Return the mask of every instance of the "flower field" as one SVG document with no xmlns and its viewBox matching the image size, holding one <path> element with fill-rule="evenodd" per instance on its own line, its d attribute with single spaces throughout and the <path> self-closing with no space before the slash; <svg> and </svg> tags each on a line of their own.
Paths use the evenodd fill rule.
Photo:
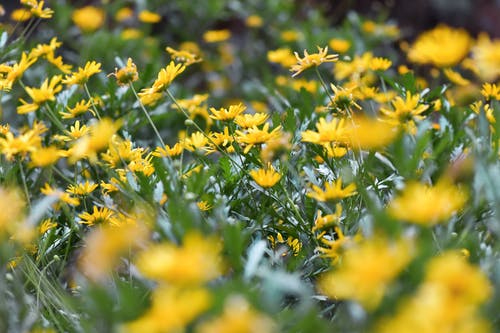
<svg viewBox="0 0 500 333">
<path fill-rule="evenodd" d="M 151 333 L 392 332 L 500 332 L 500 157 L 500 40 L 485 32 L 475 33 L 443 23 L 416 33 L 400 28 L 399 22 L 381 13 L 370 17 L 351 11 L 337 24 L 332 24 L 319 2 L 213 0 L 194 4 L 186 1 L 62 1 L 19 0 L 0 5 L 0 281 L 0 333 L 83 332 Z"/>
</svg>

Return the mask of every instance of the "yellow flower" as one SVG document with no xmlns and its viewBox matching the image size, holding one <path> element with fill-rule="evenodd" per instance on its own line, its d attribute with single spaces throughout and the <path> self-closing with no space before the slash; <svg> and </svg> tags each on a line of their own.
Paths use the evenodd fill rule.
<svg viewBox="0 0 500 333">
<path fill-rule="evenodd" d="M 289 29 L 291 30 L 285 30 L 281 32 L 280 36 L 283 41 L 288 42 L 292 42 L 297 41 L 303 37 L 301 33 L 299 31 L 293 30 Z"/>
<path fill-rule="evenodd" d="M 156 147 L 155 151 L 153 152 L 153 156 L 162 157 L 166 157 L 168 156 L 173 157 L 178 156 L 183 152 L 184 148 L 180 143 L 176 143 L 172 148 L 168 145 L 166 145 L 165 149 L 161 147 Z"/>
<path fill-rule="evenodd" d="M 269 162 L 268 165 L 266 169 L 262 169 L 252 170 L 249 173 L 253 180 L 260 186 L 265 188 L 272 187 L 277 183 L 278 183 L 281 178 L 281 175 L 277 172 L 275 170 Z"/>
<path fill-rule="evenodd" d="M 342 215 L 342 206 L 339 202 L 336 206 L 335 213 L 332 214 L 328 214 L 323 216 L 321 210 L 318 210 L 316 219 L 315 219 L 313 228 L 311 230 L 314 234 L 314 232 L 325 228 L 339 223 L 340 219 Z"/>
<path fill-rule="evenodd" d="M 346 131 L 347 143 L 354 149 L 360 149 L 375 150 L 388 145 L 395 139 L 398 134 L 398 131 L 396 127 L 386 122 L 381 121 L 378 119 L 365 116 L 357 116 L 347 122 Z"/>
<path fill-rule="evenodd" d="M 77 116 L 86 112 L 89 110 L 92 104 L 91 100 L 89 99 L 88 101 L 82 100 L 76 103 L 74 107 L 72 108 L 71 109 L 68 105 L 66 108 L 69 112 L 64 112 L 60 111 L 59 113 L 60 113 L 63 119 L 71 119 L 77 117 Z"/>
<path fill-rule="evenodd" d="M 315 185 L 312 186 L 312 191 L 308 192 L 307 196 L 319 201 L 323 202 L 328 201 L 337 201 L 344 198 L 352 196 L 356 194 L 356 186 L 354 183 L 350 184 L 344 188 L 342 188 L 342 179 L 338 178 L 335 182 L 329 182 L 325 184 L 325 190 L 323 190 L 319 187 Z"/>
<path fill-rule="evenodd" d="M 484 96 L 487 101 L 490 100 L 500 100 L 500 87 L 495 84 L 485 83 L 484 83 L 482 87 L 481 94 Z"/>
<path fill-rule="evenodd" d="M 455 71 L 454 72 L 451 68 L 447 68 L 443 70 L 443 72 L 445 75 L 450 81 L 451 82 L 459 86 L 466 86 L 470 84 L 470 81 L 466 79 L 459 73 Z"/>
<path fill-rule="evenodd" d="M 58 197 L 59 199 L 60 200 L 72 206 L 77 206 L 81 203 L 80 202 L 78 198 L 71 197 L 71 195 L 60 190 L 52 188 L 47 182 L 41 190 L 41 193 L 48 196 L 54 195 Z"/>
<path fill-rule="evenodd" d="M 42 19 L 46 19 L 51 18 L 54 12 L 52 9 L 48 8 L 43 8 L 44 4 L 45 1 L 41 1 L 37 2 L 35 1 L 33 6 L 31 6 L 30 11 L 33 15 L 33 16 L 38 17 Z"/>
<path fill-rule="evenodd" d="M 221 108 L 218 110 L 212 107 L 210 110 L 211 113 L 210 118 L 223 121 L 232 120 L 237 116 L 241 114 L 246 110 L 246 106 L 241 103 L 240 103 L 236 105 L 230 105 L 229 108 Z"/>
<path fill-rule="evenodd" d="M 160 70 L 157 78 L 153 84 L 152 88 L 153 88 L 154 92 L 160 92 L 166 89 L 172 83 L 174 79 L 186 69 L 186 66 L 183 64 L 175 64 L 172 60 L 167 67 Z"/>
<path fill-rule="evenodd" d="M 410 48 L 408 52 L 408 57 L 411 62 L 422 64 L 431 64 L 440 67 L 449 67 L 457 64 L 466 56 L 469 51 L 471 44 L 471 39 L 468 33 L 462 29 L 455 29 L 441 25 L 431 30 L 422 33 Z"/>
<path fill-rule="evenodd" d="M 201 211 L 207 211 L 211 209 L 212 209 L 213 206 L 208 202 L 203 200 L 196 203 L 198 207 Z"/>
<path fill-rule="evenodd" d="M 127 20 L 133 17 L 134 13 L 134 11 L 129 7 L 123 7 L 118 10 L 115 15 L 115 19 L 119 22 L 122 22 Z"/>
<path fill-rule="evenodd" d="M 231 37 L 231 33 L 228 29 L 224 29 L 222 30 L 212 30 L 206 31 L 203 35 L 203 40 L 208 43 L 213 43 L 225 41 Z"/>
<path fill-rule="evenodd" d="M 92 213 L 86 212 L 79 214 L 78 216 L 80 219 L 79 223 L 84 224 L 91 226 L 97 224 L 111 224 L 116 214 L 115 212 L 106 207 L 101 207 L 93 206 L 93 210 Z"/>
<path fill-rule="evenodd" d="M 100 72 L 101 72 L 101 64 L 94 61 L 92 61 L 85 64 L 84 68 L 79 67 L 77 72 L 74 72 L 70 75 L 66 75 L 65 79 L 61 82 L 68 85 L 72 85 L 76 84 L 81 85 L 85 84 L 91 76 Z"/>
<path fill-rule="evenodd" d="M 279 252 L 281 256 L 286 257 L 289 253 L 289 248 L 292 252 L 293 256 L 297 256 L 302 248 L 302 243 L 296 238 L 289 236 L 285 240 L 282 234 L 278 232 L 275 240 L 274 236 L 270 235 L 269 234 L 268 239 L 271 244 L 271 248 Z M 281 247 L 285 244 L 285 248 Z"/>
<path fill-rule="evenodd" d="M 431 259 L 427 265 L 425 279 L 413 296 L 400 304 L 396 312 L 391 316 L 380 321 L 375 332 L 379 333 L 402 332 L 406 333 L 431 332 L 468 332 L 487 333 L 491 332 L 490 324 L 479 315 L 479 306 L 490 298 L 493 290 L 486 276 L 475 266 L 469 263 L 459 252 L 449 251 Z"/>
<path fill-rule="evenodd" d="M 244 298 L 238 295 L 232 295 L 225 301 L 223 313 L 218 317 L 209 321 L 204 322 L 196 328 L 196 333 L 268 333 L 275 332 L 276 328 L 274 323 L 271 318 L 254 310 L 251 307 Z"/>
<path fill-rule="evenodd" d="M 145 226 L 134 220 L 133 223 L 121 224 L 117 226 L 108 224 L 100 226 L 100 228 L 93 229 L 85 238 L 85 245 L 78 259 L 78 266 L 84 275 L 94 281 L 100 281 L 107 276 L 118 263 L 121 255 L 125 255 L 131 250 L 146 242 L 148 235 L 148 231 Z"/>
<path fill-rule="evenodd" d="M 42 235 L 49 230 L 57 226 L 57 222 L 56 222 L 49 218 L 50 219 L 46 219 L 41 222 L 38 229 L 40 234 Z"/>
<path fill-rule="evenodd" d="M 87 33 L 92 32 L 100 28 L 104 23 L 106 15 L 104 11 L 100 8 L 93 6 L 85 6 L 85 7 L 74 10 L 72 14 L 72 20 L 82 31 Z"/>
<path fill-rule="evenodd" d="M 489 36 L 485 33 L 480 33 L 476 45 L 472 49 L 472 57 L 474 66 L 477 70 L 479 76 L 483 81 L 494 82 L 500 75 L 500 39 L 491 40 Z"/>
<path fill-rule="evenodd" d="M 261 125 L 262 124 L 267 120 L 269 116 L 267 114 L 261 113 L 258 113 L 254 114 L 241 114 L 237 116 L 236 117 L 234 121 L 237 125 L 243 128 L 247 128 Z"/>
<path fill-rule="evenodd" d="M 17 225 L 24 220 L 25 199 L 21 193 L 15 188 L 11 188 L 0 186 L 0 236 L 2 236 L 4 232 L 10 233 L 10 234 L 14 232 Z"/>
<path fill-rule="evenodd" d="M 10 85 L 12 85 L 17 79 L 21 78 L 24 73 L 31 65 L 37 61 L 37 59 L 35 58 L 31 58 L 24 52 L 23 51 L 20 61 L 11 66 L 6 78 L 9 83 L 10 81 Z"/>
<path fill-rule="evenodd" d="M 35 123 L 32 129 L 23 132 L 16 136 L 10 131 L 6 133 L 4 138 L 0 137 L 0 151 L 5 157 L 8 161 L 12 161 L 16 155 L 24 158 L 28 153 L 33 152 L 41 146 L 41 134 L 45 132 L 48 129 L 41 123 Z"/>
<path fill-rule="evenodd" d="M 336 269 L 323 275 L 318 282 L 318 290 L 333 299 L 346 299 L 356 301 L 360 303 L 368 310 L 373 310 L 378 306 L 390 284 L 407 265 L 412 257 L 411 244 L 406 240 L 390 241 L 385 239 L 378 238 L 367 240 L 346 249 Z"/>
<path fill-rule="evenodd" d="M 261 17 L 257 15 L 251 15 L 246 18 L 245 22 L 248 27 L 255 28 L 261 27 L 263 25 L 263 21 Z"/>
<path fill-rule="evenodd" d="M 309 54 L 307 50 L 304 50 L 304 56 L 302 59 L 297 52 L 294 52 L 296 58 L 298 63 L 292 66 L 291 67 L 290 71 L 295 73 L 291 76 L 293 77 L 297 76 L 305 70 L 311 67 L 316 67 L 326 62 L 334 62 L 338 60 L 338 55 L 335 54 L 331 55 L 327 55 L 328 47 L 320 48 L 318 45 L 318 53 Z"/>
<path fill-rule="evenodd" d="M 16 111 L 20 114 L 23 114 L 35 111 L 44 103 L 50 101 L 54 101 L 56 93 L 62 90 L 62 86 L 59 85 L 62 77 L 58 75 L 57 76 L 53 76 L 50 80 L 46 79 L 39 88 L 34 88 L 28 87 L 24 88 L 33 101 L 33 103 L 28 103 L 21 99 L 20 100 L 23 105 L 18 107 Z"/>
<path fill-rule="evenodd" d="M 54 53 L 56 49 L 60 47 L 63 43 L 57 41 L 57 37 L 53 37 L 50 42 L 49 44 L 39 44 L 31 50 L 28 57 L 31 58 L 37 58 L 45 56 L 45 57 L 49 55 Z"/>
<path fill-rule="evenodd" d="M 97 153 L 107 147 L 113 136 L 117 131 L 121 125 L 121 121 L 114 122 L 109 119 L 105 118 L 90 127 L 88 134 L 80 138 L 72 147 L 70 151 L 71 156 L 70 163 L 84 158 L 89 158 L 91 162 L 95 162 L 97 158 Z"/>
<path fill-rule="evenodd" d="M 183 144 L 184 148 L 190 151 L 202 150 L 207 148 L 207 146 L 209 143 L 209 139 L 208 139 L 206 134 L 199 131 L 192 133 L 190 137 L 185 138 Z"/>
<path fill-rule="evenodd" d="M 153 12 L 146 10 L 144 10 L 140 12 L 138 17 L 139 19 L 139 21 L 146 23 L 157 23 L 161 20 L 161 16 Z"/>
<path fill-rule="evenodd" d="M 237 139 L 238 143 L 247 145 L 245 146 L 244 153 L 248 153 L 253 146 L 258 144 L 262 144 L 274 139 L 278 139 L 281 135 L 281 126 L 277 127 L 270 132 L 269 131 L 269 123 L 265 123 L 262 130 L 255 126 L 244 131 L 236 130 Z"/>
<path fill-rule="evenodd" d="M 220 242 L 214 238 L 206 238 L 195 232 L 191 232 L 184 237 L 181 245 L 165 243 L 153 245 L 139 254 L 136 261 L 137 266 L 141 273 L 148 278 L 171 284 L 187 286 L 192 286 L 199 285 L 219 277 L 222 273 L 223 266 L 220 255 L 222 248 Z"/>
<path fill-rule="evenodd" d="M 32 17 L 32 15 L 29 9 L 24 8 L 20 8 L 13 11 L 12 12 L 10 18 L 14 21 L 20 22 L 24 22 L 28 20 Z"/>
<path fill-rule="evenodd" d="M 336 52 L 343 53 L 347 52 L 350 48 L 351 46 L 351 42 L 344 39 L 334 38 L 329 41 L 329 45 L 332 50 Z"/>
<path fill-rule="evenodd" d="M 61 156 L 61 152 L 58 148 L 53 146 L 43 147 L 39 148 L 30 154 L 31 160 L 30 166 L 35 167 L 46 167 L 51 165 L 57 162 Z"/>
<path fill-rule="evenodd" d="M 170 47 L 166 47 L 166 50 L 170 55 L 173 60 L 184 63 L 187 67 L 188 66 L 194 63 L 201 62 L 202 60 L 199 56 L 198 54 L 190 52 L 191 51 L 185 50 L 176 50 Z"/>
<path fill-rule="evenodd" d="M 206 290 L 200 287 L 185 289 L 179 288 L 175 286 L 161 285 L 153 292 L 151 307 L 140 317 L 131 322 L 125 324 L 120 331 L 124 333 L 149 333 L 186 332 L 186 326 L 202 313 L 209 308 L 211 301 L 211 294 Z"/>
<path fill-rule="evenodd" d="M 138 80 L 138 77 L 137 66 L 133 63 L 131 58 L 128 58 L 126 66 L 121 68 L 118 70 L 113 74 L 116 78 L 119 85 L 125 85 L 134 82 Z"/>
<path fill-rule="evenodd" d="M 329 121 L 326 121 L 325 118 L 320 118 L 316 125 L 317 131 L 307 130 L 301 133 L 303 143 L 304 142 L 309 142 L 317 144 L 324 144 L 334 142 L 345 142 L 347 138 L 346 135 L 346 120 L 343 118 L 333 118 Z"/>
<path fill-rule="evenodd" d="M 421 114 L 428 109 L 430 105 L 419 104 L 420 98 L 419 94 L 413 95 L 409 92 L 406 92 L 405 100 L 398 95 L 392 102 L 393 110 L 382 108 L 381 107 L 380 112 L 386 116 L 386 121 L 393 125 L 397 125 L 402 124 L 406 128 L 413 134 L 416 130 L 413 120 L 421 120 L 425 118 L 425 116 Z"/>
<path fill-rule="evenodd" d="M 96 189 L 98 185 L 93 183 L 91 184 L 88 180 L 83 183 L 79 183 L 75 185 L 72 184 L 71 183 L 65 191 L 69 193 L 75 195 L 85 196 L 91 193 Z"/>
<path fill-rule="evenodd" d="M 372 58 L 369 64 L 370 69 L 376 71 L 384 71 L 388 69 L 389 69 L 392 64 L 391 60 L 385 58 L 379 57 L 376 57 Z"/>
<path fill-rule="evenodd" d="M 295 65 L 297 60 L 292 52 L 289 48 L 280 48 L 275 50 L 271 50 L 267 52 L 267 57 L 268 61 L 273 63 L 277 63 L 283 66 L 283 67 L 288 68 L 294 65 Z"/>
<path fill-rule="evenodd" d="M 394 217 L 401 220 L 426 226 L 434 225 L 440 222 L 444 222 L 465 205 L 467 197 L 464 191 L 455 186 L 445 179 L 438 182 L 435 186 L 431 186 L 416 182 L 411 182 L 407 184 L 402 193 L 391 201 L 388 206 L 388 212 Z"/>
<path fill-rule="evenodd" d="M 120 35 L 120 37 L 124 40 L 138 39 L 142 37 L 143 35 L 142 31 L 138 29 L 132 28 L 125 28 L 127 29 L 123 29 Z"/>
</svg>

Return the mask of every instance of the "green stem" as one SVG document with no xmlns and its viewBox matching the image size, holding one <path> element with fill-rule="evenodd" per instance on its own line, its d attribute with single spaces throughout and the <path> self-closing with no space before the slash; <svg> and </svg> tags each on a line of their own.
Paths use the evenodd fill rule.
<svg viewBox="0 0 500 333">
<path fill-rule="evenodd" d="M 29 208 L 31 209 L 31 205 L 30 200 L 29 191 L 27 186 L 26 177 L 24 170 L 23 165 L 21 160 L 18 160 L 19 166 L 20 169 L 23 186 L 27 202 Z"/>
<path fill-rule="evenodd" d="M 90 93 L 90 92 L 86 83 L 83 84 L 84 88 L 92 105 L 92 107 L 98 119 L 101 120 L 100 114 L 99 113 L 94 102 L 94 100 Z"/>
<path fill-rule="evenodd" d="M 166 150 L 166 146 L 160 134 L 153 121 L 142 102 L 141 101 L 132 83 L 129 84 L 129 85 L 139 103 L 140 106 L 147 119 L 154 131 L 161 144 L 162 148 Z"/>
<path fill-rule="evenodd" d="M 315 67 L 315 70 L 318 77 L 322 86 L 329 98 L 332 104 L 334 103 L 334 99 L 332 95 L 331 95 L 325 82 L 321 74 L 318 69 L 318 67 Z"/>
</svg>

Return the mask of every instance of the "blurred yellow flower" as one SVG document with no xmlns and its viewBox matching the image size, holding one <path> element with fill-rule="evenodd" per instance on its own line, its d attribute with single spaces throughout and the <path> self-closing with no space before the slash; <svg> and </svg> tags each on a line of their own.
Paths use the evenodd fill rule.
<svg viewBox="0 0 500 333">
<path fill-rule="evenodd" d="M 366 116 L 357 116 L 347 122 L 346 131 L 347 144 L 354 149 L 359 149 L 376 150 L 388 145 L 395 139 L 399 132 L 398 128 L 386 122 L 379 120 L 379 119 Z"/>
<path fill-rule="evenodd" d="M 472 62 L 480 78 L 485 81 L 492 82 L 496 80 L 500 77 L 500 39 L 497 38 L 492 40 L 486 33 L 480 33 L 476 44 L 472 48 Z"/>
<path fill-rule="evenodd" d="M 184 63 L 187 67 L 188 66 L 194 63 L 201 62 L 202 60 L 199 56 L 199 54 L 190 52 L 191 51 L 180 49 L 182 50 L 176 50 L 170 47 L 166 47 L 166 50 L 170 55 L 172 59 L 178 62 Z"/>
<path fill-rule="evenodd" d="M 138 14 L 139 21 L 146 23 L 157 23 L 161 20 L 161 16 L 153 12 L 147 10 L 143 10 Z"/>
<path fill-rule="evenodd" d="M 333 299 L 353 300 L 359 302 L 368 310 L 374 310 L 380 303 L 390 284 L 407 265 L 412 258 L 412 247 L 410 241 L 404 240 L 392 241 L 380 238 L 366 240 L 347 248 L 335 270 L 324 274 L 320 279 L 317 286 L 320 292 Z"/>
<path fill-rule="evenodd" d="M 388 59 L 380 57 L 375 57 L 371 59 L 369 65 L 370 69 L 376 71 L 384 71 L 388 69 L 389 69 L 392 64 L 392 61 Z"/>
<path fill-rule="evenodd" d="M 472 43 L 471 36 L 463 29 L 455 29 L 444 25 L 440 25 L 435 28 L 425 32 L 418 36 L 417 40 L 411 46 L 408 52 L 408 59 L 412 62 L 423 64 L 431 64 L 438 67 L 448 67 L 458 64 L 468 53 Z"/>
<path fill-rule="evenodd" d="M 343 53 L 347 52 L 350 48 L 351 46 L 351 42 L 348 40 L 338 38 L 334 38 L 329 41 L 329 45 L 332 50 L 339 53 Z"/>
<path fill-rule="evenodd" d="M 225 29 L 221 30 L 212 30 L 206 31 L 203 35 L 203 40 L 208 43 L 215 43 L 224 41 L 230 38 L 231 37 L 231 33 L 228 29 Z"/>
<path fill-rule="evenodd" d="M 273 63 L 277 63 L 281 65 L 286 68 L 288 68 L 296 64 L 297 60 L 293 53 L 292 52 L 289 48 L 278 48 L 280 49 L 273 50 L 269 50 L 267 53 L 267 57 L 268 61 Z"/>
<path fill-rule="evenodd" d="M 181 245 L 177 245 L 169 243 L 156 244 L 151 246 L 139 254 L 136 260 L 137 267 L 145 277 L 165 283 L 186 286 L 193 286 L 202 284 L 218 277 L 222 274 L 223 268 L 222 259 L 220 255 L 222 248 L 220 241 L 215 238 L 209 237 L 204 237 L 195 232 L 191 232 L 184 237 Z"/>
<path fill-rule="evenodd" d="M 388 212 L 397 219 L 426 226 L 430 226 L 448 220 L 452 215 L 460 210 L 466 204 L 467 196 L 463 190 L 452 184 L 447 179 L 443 179 L 433 186 L 416 182 L 409 182 L 400 194 L 391 201 L 388 206 Z"/>
<path fill-rule="evenodd" d="M 48 147 L 41 147 L 32 152 L 30 156 L 31 160 L 30 165 L 32 167 L 44 167 L 51 166 L 59 160 L 61 156 L 61 150 L 53 145 Z"/>
<path fill-rule="evenodd" d="M 0 186 L 0 236 L 3 236 L 4 233 L 12 234 L 20 223 L 24 220 L 25 199 L 21 193 L 17 188 Z"/>
<path fill-rule="evenodd" d="M 251 307 L 243 297 L 238 295 L 232 295 L 225 301 L 223 313 L 218 317 L 204 322 L 197 327 L 196 333 L 270 333 L 276 331 L 276 326 L 271 318 L 254 310 Z"/>
<path fill-rule="evenodd" d="M 115 19 L 119 22 L 122 22 L 127 20 L 133 17 L 134 13 L 134 12 L 131 8 L 127 7 L 123 7 L 118 10 L 115 15 Z"/>
<path fill-rule="evenodd" d="M 261 27 L 263 25 L 263 21 L 261 17 L 257 15 L 251 15 L 246 18 L 245 22 L 248 27 L 255 28 Z"/>
<path fill-rule="evenodd" d="M 103 26 L 105 19 L 106 15 L 104 10 L 100 8 L 93 6 L 85 6 L 85 7 L 74 10 L 72 14 L 72 19 L 76 26 L 77 26 L 84 32 L 88 33 L 93 32 Z"/>
<path fill-rule="evenodd" d="M 165 333 L 184 332 L 187 325 L 208 309 L 211 303 L 211 295 L 207 290 L 198 287 L 194 288 L 184 289 L 175 286 L 161 285 L 153 291 L 151 307 L 140 317 L 131 322 L 127 323 L 121 328 L 120 332 L 127 333 Z"/>
<path fill-rule="evenodd" d="M 460 73 L 455 71 L 450 68 L 447 68 L 443 70 L 444 75 L 453 83 L 459 86 L 466 86 L 470 84 L 471 82 L 463 77 Z"/>
<path fill-rule="evenodd" d="M 28 20 L 32 17 L 31 11 L 25 8 L 18 8 L 20 9 L 16 9 L 11 13 L 10 18 L 14 21 L 20 22 L 24 22 Z"/>
</svg>

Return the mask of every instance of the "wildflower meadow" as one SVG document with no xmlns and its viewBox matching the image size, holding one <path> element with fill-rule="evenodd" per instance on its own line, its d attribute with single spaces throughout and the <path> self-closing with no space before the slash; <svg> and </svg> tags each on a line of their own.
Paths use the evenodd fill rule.
<svg viewBox="0 0 500 333">
<path fill-rule="evenodd" d="M 245 1 L 163 1 L 159 0 L 71 1 L 9 0 L 0 5 L 0 333 L 98 332 L 111 333 L 274 333 L 278 332 L 473 333 L 500 332 L 500 127 L 500 39 L 490 33 L 442 23 L 415 32 L 401 28 L 403 23 L 379 10 L 371 15 L 350 10 L 334 23 L 320 1 L 257 0 Z"/>
</svg>

